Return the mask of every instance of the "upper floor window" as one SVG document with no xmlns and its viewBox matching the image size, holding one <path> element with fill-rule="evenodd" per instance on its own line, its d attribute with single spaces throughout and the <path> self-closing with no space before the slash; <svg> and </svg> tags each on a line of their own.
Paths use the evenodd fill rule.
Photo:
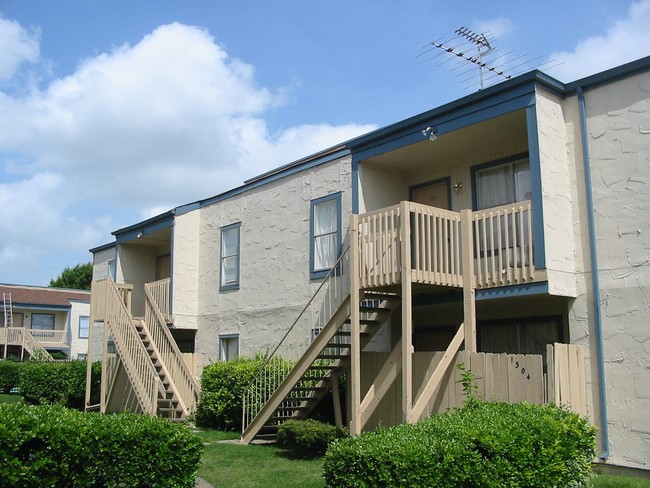
<svg viewBox="0 0 650 488">
<path fill-rule="evenodd" d="M 532 192 L 531 188 L 530 165 L 528 157 L 507 162 L 492 164 L 475 169 L 476 209 L 490 208 L 531 199 Z"/>
<path fill-rule="evenodd" d="M 220 286 L 220 290 L 236 289 L 239 288 L 240 271 L 240 231 L 241 223 L 236 223 L 221 228 L 221 250 L 220 277 L 221 281 Z"/>
<path fill-rule="evenodd" d="M 33 313 L 32 315 L 31 328 L 38 330 L 55 330 L 55 315 L 53 314 Z"/>
<path fill-rule="evenodd" d="M 341 245 L 341 192 L 317 199 L 311 201 L 310 224 L 310 272 L 311 278 L 318 278 L 326 276 L 329 271 L 336 263 Z"/>
<path fill-rule="evenodd" d="M 116 268 L 117 270 L 116 263 L 116 259 L 112 259 L 108 261 L 108 277 L 115 282 L 116 280 Z"/>
</svg>

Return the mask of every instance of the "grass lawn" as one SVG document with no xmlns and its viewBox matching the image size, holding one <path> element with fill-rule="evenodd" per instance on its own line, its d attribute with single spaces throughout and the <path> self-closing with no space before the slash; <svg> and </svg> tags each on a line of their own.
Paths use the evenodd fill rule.
<svg viewBox="0 0 650 488">
<path fill-rule="evenodd" d="M 20 395 L 12 394 L 4 394 L 0 393 L 0 403 L 22 403 L 22 398 Z"/>
<path fill-rule="evenodd" d="M 210 430 L 202 430 L 197 433 L 204 440 L 205 446 L 203 458 L 198 474 L 216 488 L 225 487 L 239 488 L 244 487 L 282 486 L 283 488 L 324 487 L 322 476 L 322 460 L 296 460 L 287 458 L 281 450 L 273 446 L 227 444 L 218 441 L 239 439 L 239 433 Z M 596 475 L 587 488 L 650 488 L 650 480 L 610 475 Z"/>
<path fill-rule="evenodd" d="M 230 487 L 234 488 L 249 487 L 281 486 L 285 488 L 294 488 L 324 487 L 324 482 L 322 478 L 322 463 L 321 459 L 313 460 L 295 460 L 286 458 L 280 449 L 267 445 L 246 445 L 221 443 L 217 441 L 232 439 L 239 439 L 240 434 L 231 432 L 227 433 L 211 430 L 206 430 L 198 432 L 205 442 L 203 459 L 199 471 L 199 475 L 215 487 Z"/>
</svg>

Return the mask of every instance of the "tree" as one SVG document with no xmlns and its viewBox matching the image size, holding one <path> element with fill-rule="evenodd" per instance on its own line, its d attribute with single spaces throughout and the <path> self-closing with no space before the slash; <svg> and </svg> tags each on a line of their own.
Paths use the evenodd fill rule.
<svg viewBox="0 0 650 488">
<path fill-rule="evenodd" d="M 49 287 L 65 288 L 85 290 L 90 290 L 92 279 L 92 262 L 78 264 L 71 268 L 66 266 L 59 276 L 49 281 Z"/>
</svg>

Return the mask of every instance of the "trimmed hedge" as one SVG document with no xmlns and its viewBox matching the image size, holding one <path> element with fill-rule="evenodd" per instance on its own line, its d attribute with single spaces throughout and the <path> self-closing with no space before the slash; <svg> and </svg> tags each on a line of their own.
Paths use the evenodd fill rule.
<svg viewBox="0 0 650 488">
<path fill-rule="evenodd" d="M 240 357 L 236 360 L 227 362 L 215 362 L 204 369 L 201 378 L 201 399 L 197 409 L 195 420 L 198 426 L 227 430 L 242 430 L 242 398 L 245 391 L 266 360 L 260 357 L 253 359 Z M 282 379 L 277 377 L 275 386 L 271 388 L 276 389 Z M 278 359 L 276 361 L 288 364 L 286 360 Z"/>
<path fill-rule="evenodd" d="M 415 425 L 406 424 L 332 442 L 324 458 L 324 477 L 328 487 L 397 486 L 481 487 L 545 487 L 571 486 L 588 481 L 591 471 L 591 463 L 595 453 L 595 429 L 588 421 L 565 409 L 554 405 L 542 405 L 491 403 L 476 402 L 459 410 L 431 417 Z"/>
<path fill-rule="evenodd" d="M 0 360 L 0 392 L 6 393 L 10 393 L 12 389 L 19 387 L 20 375 L 20 365 L 12 360 Z"/>
<path fill-rule="evenodd" d="M 184 425 L 149 416 L 124 413 L 109 415 L 79 412 L 58 406 L 40 406 L 0 404 L 0 477 L 3 486 L 30 487 L 120 487 L 143 486 L 194 488 L 202 452 L 202 441 Z"/>
<path fill-rule="evenodd" d="M 38 405 L 53 404 L 58 404 L 81 410 L 84 409 L 86 381 L 86 360 L 76 360 L 68 362 L 29 362 L 20 363 L 20 377 L 19 390 L 26 403 Z M 94 385 L 91 390 L 98 396 L 101 371 L 101 363 L 97 362 L 93 364 L 92 380 Z M 98 398 L 93 398 L 90 403 L 98 403 Z"/>
<path fill-rule="evenodd" d="M 347 433 L 343 429 L 311 419 L 305 420 L 289 420 L 280 425 L 278 429 L 277 440 L 279 446 L 287 450 L 295 457 L 304 458 L 319 457 L 324 455 L 329 444 L 336 439 L 346 437 Z"/>
</svg>

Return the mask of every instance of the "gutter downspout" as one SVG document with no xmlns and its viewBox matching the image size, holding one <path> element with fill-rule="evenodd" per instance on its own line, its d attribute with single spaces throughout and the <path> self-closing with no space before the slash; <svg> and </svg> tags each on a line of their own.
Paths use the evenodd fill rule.
<svg viewBox="0 0 650 488">
<path fill-rule="evenodd" d="M 577 92 L 581 130 L 582 146 L 588 222 L 590 256 L 592 275 L 592 290 L 594 303 L 597 367 L 599 386 L 600 422 L 601 443 L 603 450 L 599 456 L 600 460 L 606 460 L 609 456 L 608 429 L 608 419 L 607 412 L 603 341 L 600 298 L 600 291 L 595 226 L 595 215 L 593 202 L 592 183 L 588 142 L 587 123 L 584 93 L 582 87 L 578 87 Z"/>
</svg>

